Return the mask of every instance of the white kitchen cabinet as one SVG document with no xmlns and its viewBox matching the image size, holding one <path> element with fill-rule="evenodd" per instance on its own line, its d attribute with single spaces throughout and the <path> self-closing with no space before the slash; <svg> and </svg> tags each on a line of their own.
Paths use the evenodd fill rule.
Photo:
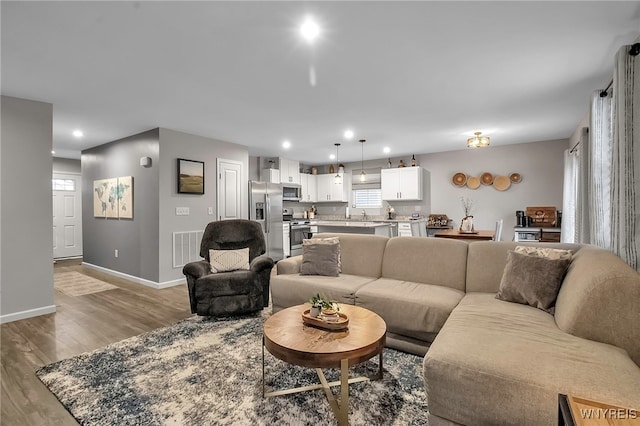
<svg viewBox="0 0 640 426">
<path fill-rule="evenodd" d="M 283 183 L 287 183 L 300 184 L 299 161 L 291 160 L 283 158 L 279 158 L 280 176 L 280 181 Z"/>
<path fill-rule="evenodd" d="M 317 175 L 307 174 L 300 173 L 301 194 L 301 198 L 300 202 L 317 202 Z"/>
<path fill-rule="evenodd" d="M 280 183 L 280 171 L 277 169 L 262 169 L 261 172 L 260 176 L 260 180 L 264 182 L 275 183 Z"/>
<path fill-rule="evenodd" d="M 335 174 L 331 173 L 332 174 L 326 174 L 316 175 L 317 183 L 317 202 L 349 202 L 349 198 L 351 190 L 351 174 L 339 173 L 342 176 L 341 183 L 335 184 Z"/>
<path fill-rule="evenodd" d="M 420 167 L 407 167 L 403 168 L 381 169 L 381 196 L 383 200 L 423 200 L 423 181 L 424 169 Z"/>
</svg>

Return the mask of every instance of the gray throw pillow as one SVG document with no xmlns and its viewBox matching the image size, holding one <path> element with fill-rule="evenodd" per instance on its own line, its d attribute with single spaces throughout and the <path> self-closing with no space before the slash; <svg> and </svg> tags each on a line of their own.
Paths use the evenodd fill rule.
<svg viewBox="0 0 640 426">
<path fill-rule="evenodd" d="M 513 251 L 509 251 L 505 268 L 496 298 L 501 300 L 529 305 L 553 314 L 555 302 L 565 274 L 570 263 L 570 259 L 551 259 L 517 253 Z"/>
<path fill-rule="evenodd" d="M 340 248 L 339 243 L 328 244 L 324 243 L 321 244 L 311 244 L 303 245 L 301 272 L 302 275 L 312 275 L 335 276 L 339 276 L 339 260 Z"/>
</svg>

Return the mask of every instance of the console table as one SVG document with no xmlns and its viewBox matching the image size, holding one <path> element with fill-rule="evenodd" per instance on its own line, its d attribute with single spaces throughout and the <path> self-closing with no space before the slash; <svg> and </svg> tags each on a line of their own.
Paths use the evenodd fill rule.
<svg viewBox="0 0 640 426">
<path fill-rule="evenodd" d="M 495 234 L 495 230 L 479 230 L 474 233 L 464 233 L 460 232 L 456 229 L 447 229 L 435 233 L 434 237 L 440 238 L 444 238 L 464 240 L 470 241 L 493 240 Z"/>
</svg>

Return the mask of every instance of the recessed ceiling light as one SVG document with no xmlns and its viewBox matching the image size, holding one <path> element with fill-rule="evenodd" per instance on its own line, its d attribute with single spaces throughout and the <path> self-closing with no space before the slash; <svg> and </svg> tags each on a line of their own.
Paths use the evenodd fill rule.
<svg viewBox="0 0 640 426">
<path fill-rule="evenodd" d="M 300 28 L 300 31 L 303 37 L 310 43 L 314 41 L 318 36 L 320 31 L 319 27 L 316 22 L 311 19 L 312 18 L 307 18 Z"/>
<path fill-rule="evenodd" d="M 290 141 L 286 140 L 284 142 L 283 140 L 282 146 L 284 149 L 288 149 L 292 146 L 291 145 Z"/>
<path fill-rule="evenodd" d="M 354 136 L 354 132 L 351 130 L 346 130 L 344 133 L 344 137 L 347 139 L 352 139 Z"/>
<path fill-rule="evenodd" d="M 388 154 L 390 152 L 390 148 L 388 147 L 384 147 L 383 150 L 383 152 Z"/>
<path fill-rule="evenodd" d="M 329 158 L 332 160 L 334 160 L 336 158 L 335 154 L 330 154 Z"/>
<path fill-rule="evenodd" d="M 52 149 L 51 154 L 55 154 L 55 151 L 53 150 Z"/>
<path fill-rule="evenodd" d="M 84 134 L 83 133 L 81 130 L 74 130 L 72 133 L 74 137 L 79 138 L 83 137 Z"/>
</svg>

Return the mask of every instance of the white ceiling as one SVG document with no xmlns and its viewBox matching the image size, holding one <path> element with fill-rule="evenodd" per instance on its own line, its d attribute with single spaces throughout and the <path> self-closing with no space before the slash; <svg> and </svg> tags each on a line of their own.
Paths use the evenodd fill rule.
<svg viewBox="0 0 640 426">
<path fill-rule="evenodd" d="M 1 2 L 1 94 L 49 102 L 54 105 L 53 142 L 58 157 L 79 158 L 80 150 L 160 126 L 248 146 L 251 155 L 280 155 L 309 163 L 327 164 L 335 142 L 342 142 L 340 161 L 360 161 L 360 138 L 366 139 L 365 159 L 386 157 L 381 148 L 390 146 L 392 156 L 463 149 L 466 138 L 478 129 L 492 136 L 492 146 L 568 138 L 587 111 L 590 92 L 607 85 L 612 75 L 614 54 L 621 45 L 633 43 L 640 35 L 640 2 L 522 2 L 222 2 Z M 312 15 L 324 29 L 320 38 L 312 47 L 301 40 L 297 29 L 307 15 Z M 342 135 L 348 127 L 355 131 L 354 141 L 345 141 Z M 86 134 L 80 141 L 70 134 L 78 127 Z M 315 69 L 316 86 L 310 84 L 310 66 Z M 280 145 L 287 138 L 293 146 L 285 152 Z"/>
</svg>

